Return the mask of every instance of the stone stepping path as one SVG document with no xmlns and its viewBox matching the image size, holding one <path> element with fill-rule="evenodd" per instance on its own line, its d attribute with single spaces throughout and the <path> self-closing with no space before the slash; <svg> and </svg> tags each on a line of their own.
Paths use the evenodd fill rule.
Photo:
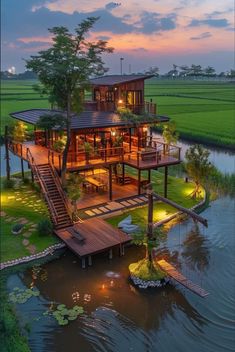
<svg viewBox="0 0 235 352">
<path fill-rule="evenodd" d="M 24 246 L 28 246 L 29 244 L 29 240 L 27 239 L 23 239 L 22 243 Z"/>
<path fill-rule="evenodd" d="M 100 207 L 99 210 L 104 213 L 108 212 L 110 210 L 105 207 Z"/>
<path fill-rule="evenodd" d="M 85 211 L 86 214 L 90 216 L 94 216 L 95 214 L 93 211 L 89 210 Z"/>
<path fill-rule="evenodd" d="M 24 233 L 23 236 L 23 237 L 28 238 L 32 235 L 32 232 L 28 231 Z"/>
<path fill-rule="evenodd" d="M 136 205 L 137 204 L 134 200 L 130 199 L 126 201 L 128 202 L 128 203 L 132 205 Z"/>
<path fill-rule="evenodd" d="M 26 248 L 29 250 L 30 254 L 35 254 L 36 252 L 36 246 L 31 244 L 32 245 L 27 246 Z"/>
</svg>

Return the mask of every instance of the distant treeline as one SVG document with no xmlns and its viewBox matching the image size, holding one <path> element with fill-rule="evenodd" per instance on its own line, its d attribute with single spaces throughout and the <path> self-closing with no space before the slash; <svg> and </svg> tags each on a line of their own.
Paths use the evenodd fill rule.
<svg viewBox="0 0 235 352">
<path fill-rule="evenodd" d="M 7 71 L 1 71 L 1 80 L 26 80 L 37 79 L 37 75 L 31 71 L 27 71 L 29 70 L 26 71 L 22 73 L 17 74 L 13 74 Z"/>
</svg>

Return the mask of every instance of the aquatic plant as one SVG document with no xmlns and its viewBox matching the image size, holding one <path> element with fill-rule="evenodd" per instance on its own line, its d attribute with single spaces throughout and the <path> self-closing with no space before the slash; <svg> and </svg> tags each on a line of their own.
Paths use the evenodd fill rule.
<svg viewBox="0 0 235 352">
<path fill-rule="evenodd" d="M 31 297 L 36 296 L 34 297 L 39 296 L 40 292 L 38 290 L 32 289 L 21 289 L 17 287 L 15 287 L 11 293 L 9 295 L 9 301 L 13 303 L 16 303 L 21 304 L 26 303 Z"/>
<path fill-rule="evenodd" d="M 52 312 L 49 310 L 45 312 L 44 311 L 44 315 L 52 315 L 57 321 L 60 326 L 63 326 L 68 325 L 69 321 L 72 321 L 77 319 L 78 315 L 82 314 L 84 311 L 83 307 L 76 305 L 74 306 L 70 309 L 66 307 L 67 306 L 63 304 L 59 304 L 53 312 Z"/>
</svg>

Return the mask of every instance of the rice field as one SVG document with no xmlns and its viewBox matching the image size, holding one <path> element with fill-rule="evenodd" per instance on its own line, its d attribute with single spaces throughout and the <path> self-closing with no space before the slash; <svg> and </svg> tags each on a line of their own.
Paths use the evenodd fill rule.
<svg viewBox="0 0 235 352">
<path fill-rule="evenodd" d="M 177 123 L 177 128 L 181 137 L 198 142 L 229 148 L 235 148 L 235 82 L 219 82 L 167 80 L 152 79 L 145 82 L 145 97 L 147 101 L 151 99 L 158 105 L 158 114 L 163 115 L 167 115 Z M 35 108 L 48 108 L 49 105 L 46 97 L 42 97 L 32 89 L 36 81 L 2 81 L 1 102 L 1 134 L 3 134 L 5 124 L 14 124 L 14 120 L 8 116 L 10 112 Z"/>
</svg>

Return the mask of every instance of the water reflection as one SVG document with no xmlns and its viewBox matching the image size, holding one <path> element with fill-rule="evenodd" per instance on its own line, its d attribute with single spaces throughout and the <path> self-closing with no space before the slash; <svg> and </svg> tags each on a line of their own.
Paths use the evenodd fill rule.
<svg viewBox="0 0 235 352">
<path fill-rule="evenodd" d="M 196 269 L 201 272 L 201 271 L 205 271 L 208 268 L 210 260 L 210 253 L 207 244 L 207 240 L 204 235 L 200 233 L 200 229 L 198 225 L 196 224 L 195 224 L 191 231 L 188 234 L 186 238 L 183 242 L 183 249 L 181 254 L 185 262 L 189 267 L 190 268 L 194 270 Z"/>
</svg>

